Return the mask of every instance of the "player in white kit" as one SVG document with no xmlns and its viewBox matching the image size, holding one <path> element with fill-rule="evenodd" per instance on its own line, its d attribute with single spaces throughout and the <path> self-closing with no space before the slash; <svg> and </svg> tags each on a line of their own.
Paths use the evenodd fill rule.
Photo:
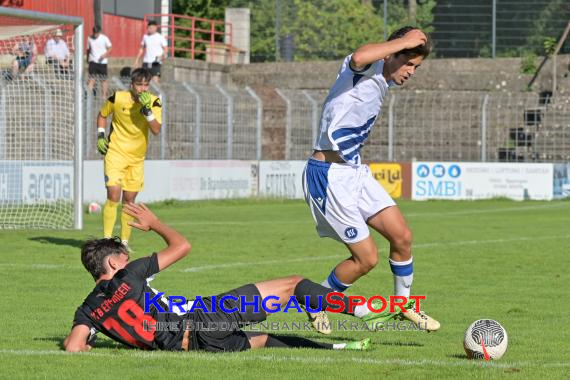
<svg viewBox="0 0 570 380">
<path fill-rule="evenodd" d="M 314 151 L 305 168 L 303 176 L 305 197 L 317 225 L 316 229 L 321 237 L 329 237 L 345 244 L 352 256 L 338 264 L 322 284 L 343 293 L 357 280 L 375 267 L 378 261 L 377 247 L 369 232 L 368 226 L 373 228 L 390 242 L 389 262 L 394 278 L 394 295 L 409 297 L 413 277 L 412 234 L 402 214 L 390 196 L 372 176 L 369 167 L 362 163 L 360 152 L 380 112 L 382 104 L 391 86 L 403 84 L 412 76 L 430 51 L 430 40 L 421 30 L 411 27 L 404 27 L 394 32 L 386 42 L 366 44 L 344 59 L 336 80 L 329 93 L 323 107 L 318 135 L 314 147 Z M 405 318 L 430 331 L 438 330 L 441 324 L 423 312 L 414 312 L 412 300 L 406 306 L 407 313 L 394 314 L 393 318 Z M 309 314 L 313 324 L 321 333 L 330 333 L 330 329 L 321 328 L 329 325 L 326 313 Z M 375 320 L 378 316 L 363 305 L 356 308 L 355 314 L 363 319 Z"/>
</svg>

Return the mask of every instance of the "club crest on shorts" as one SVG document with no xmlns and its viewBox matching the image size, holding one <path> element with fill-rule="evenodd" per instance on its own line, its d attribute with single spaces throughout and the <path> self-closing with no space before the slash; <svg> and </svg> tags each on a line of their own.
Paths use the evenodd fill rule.
<svg viewBox="0 0 570 380">
<path fill-rule="evenodd" d="M 357 229 L 354 227 L 347 227 L 344 232 L 344 235 L 349 239 L 353 239 L 357 237 L 358 233 Z"/>
</svg>

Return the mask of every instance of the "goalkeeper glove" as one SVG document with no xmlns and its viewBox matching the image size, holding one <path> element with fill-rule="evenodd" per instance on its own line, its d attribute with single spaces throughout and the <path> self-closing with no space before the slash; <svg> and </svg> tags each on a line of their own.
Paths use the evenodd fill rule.
<svg viewBox="0 0 570 380">
<path fill-rule="evenodd" d="M 145 91 L 140 94 L 139 95 L 139 101 L 142 105 L 141 110 L 141 114 L 143 114 L 147 121 L 150 122 L 155 119 L 153 113 L 152 115 L 151 105 L 152 101 L 150 92 Z"/>
<path fill-rule="evenodd" d="M 138 97 L 139 101 L 142 105 L 143 107 L 148 108 L 150 109 L 151 107 L 152 100 L 150 92 L 146 91 L 140 93 Z"/>
<path fill-rule="evenodd" d="M 104 155 L 107 153 L 108 147 L 108 140 L 105 136 L 105 132 L 103 128 L 98 128 L 98 133 L 97 148 L 100 154 Z"/>
</svg>

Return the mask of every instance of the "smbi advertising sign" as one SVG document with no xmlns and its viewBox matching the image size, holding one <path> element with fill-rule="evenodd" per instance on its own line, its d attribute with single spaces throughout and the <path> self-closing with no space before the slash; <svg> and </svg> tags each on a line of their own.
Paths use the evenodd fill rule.
<svg viewBox="0 0 570 380">
<path fill-rule="evenodd" d="M 439 199 L 484 199 L 498 197 L 505 197 L 517 200 L 531 199 L 538 200 L 550 200 L 553 196 L 553 164 L 515 163 L 470 163 L 436 162 L 414 162 L 412 166 L 412 199 L 416 200 Z"/>
</svg>

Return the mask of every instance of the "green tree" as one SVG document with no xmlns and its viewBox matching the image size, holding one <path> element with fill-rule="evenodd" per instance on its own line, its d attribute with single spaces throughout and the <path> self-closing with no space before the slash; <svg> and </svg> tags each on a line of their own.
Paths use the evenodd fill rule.
<svg viewBox="0 0 570 380">
<path fill-rule="evenodd" d="M 570 2 L 567 0 L 551 0 L 542 10 L 537 16 L 534 22 L 533 27 L 528 36 L 527 49 L 539 54 L 551 54 L 566 25 L 568 18 L 570 18 Z M 570 52 L 570 44 L 566 43 L 561 53 L 566 53 Z M 554 44 L 551 42 L 554 40 Z"/>
<path fill-rule="evenodd" d="M 186 15 L 203 18 L 219 20 L 223 20 L 226 7 L 230 6 L 231 0 L 173 0 L 172 5 L 172 13 L 177 14 Z"/>
<path fill-rule="evenodd" d="M 248 7 L 251 12 L 251 61 L 273 61 L 276 57 L 276 29 L 280 37 L 291 35 L 294 40 L 294 57 L 295 61 L 327 59 L 337 59 L 349 53 L 362 44 L 373 41 L 382 41 L 384 32 L 383 17 L 383 0 L 363 1 L 359 0 L 198 0 L 173 0 L 173 12 L 199 17 L 223 20 L 225 7 Z M 430 32 L 435 0 L 418 1 L 416 12 L 416 22 L 411 22 L 408 17 L 408 0 L 390 0 L 388 8 L 388 34 L 401 26 L 412 24 Z"/>
<path fill-rule="evenodd" d="M 296 16 L 292 23 L 284 25 L 283 32 L 293 34 L 295 43 L 295 60 L 333 59 L 346 55 L 360 45 L 372 41 L 382 39 L 383 29 L 382 21 L 374 11 L 373 7 L 369 5 L 364 5 L 358 0 L 318 0 L 312 1 L 294 0 L 296 11 Z"/>
</svg>

